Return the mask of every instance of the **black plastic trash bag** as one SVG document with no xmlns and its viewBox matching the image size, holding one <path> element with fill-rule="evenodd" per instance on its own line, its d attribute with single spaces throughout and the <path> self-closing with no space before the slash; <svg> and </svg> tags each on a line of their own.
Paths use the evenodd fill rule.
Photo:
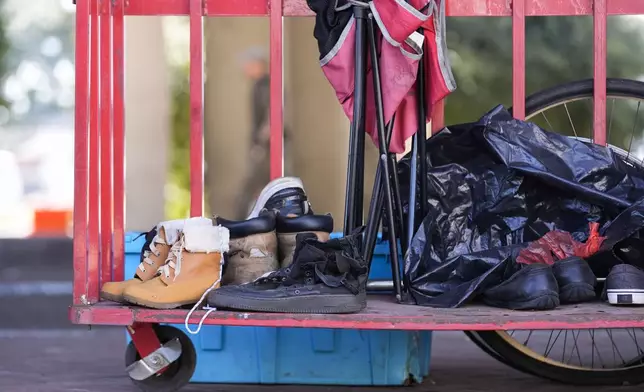
<svg viewBox="0 0 644 392">
<path fill-rule="evenodd" d="M 427 141 L 427 158 L 431 164 L 427 177 L 428 199 L 429 208 L 405 258 L 405 273 L 411 283 L 410 292 L 416 304 L 440 307 L 457 307 L 511 275 L 518 268 L 514 261 L 520 249 L 552 230 L 568 231 L 578 242 L 584 242 L 588 236 L 588 222 L 601 223 L 601 234 L 608 237 L 595 258 L 605 260 L 594 264 L 600 269 L 607 269 L 605 254 L 612 253 L 612 247 L 625 238 L 636 236 L 644 224 L 644 171 L 628 164 L 610 149 L 543 130 L 533 124 L 515 119 L 500 105 L 481 118 L 479 122 L 445 128 Z M 409 190 L 409 155 L 400 162 L 401 195 L 406 201 Z M 616 259 L 612 257 L 608 263 L 614 264 Z"/>
</svg>

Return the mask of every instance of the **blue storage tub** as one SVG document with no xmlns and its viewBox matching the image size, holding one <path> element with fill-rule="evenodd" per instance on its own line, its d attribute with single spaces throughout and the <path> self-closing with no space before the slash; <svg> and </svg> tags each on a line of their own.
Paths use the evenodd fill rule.
<svg viewBox="0 0 644 392">
<path fill-rule="evenodd" d="M 424 332 L 288 328 L 204 326 L 198 335 L 190 335 L 197 352 L 197 366 L 191 382 L 206 383 L 291 384 L 361 385 L 405 385 L 412 379 L 419 382 L 429 374 L 431 346 L 431 332 Z M 136 238 L 138 233 L 127 233 L 125 240 L 125 277 L 133 276 L 138 265 L 140 250 L 144 243 L 144 237 Z M 380 240 L 375 250 L 370 279 L 390 279 L 391 275 L 387 243 Z M 187 333 L 182 324 L 173 326 Z"/>
</svg>

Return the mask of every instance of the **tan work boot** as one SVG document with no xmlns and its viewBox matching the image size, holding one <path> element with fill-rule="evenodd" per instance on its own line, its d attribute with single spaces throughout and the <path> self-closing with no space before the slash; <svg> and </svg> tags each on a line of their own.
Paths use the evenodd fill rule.
<svg viewBox="0 0 644 392">
<path fill-rule="evenodd" d="M 141 261 L 133 278 L 120 282 L 106 282 L 101 289 L 100 298 L 111 301 L 122 303 L 126 302 L 123 297 L 123 293 L 126 288 L 132 285 L 138 285 L 155 277 L 158 269 L 164 265 L 168 257 L 170 249 L 179 239 L 182 231 L 186 222 L 197 225 L 212 225 L 212 221 L 207 218 L 191 218 L 186 220 L 184 219 L 161 222 L 150 233 L 156 232 L 152 239 L 144 245 L 141 255 Z"/>
<path fill-rule="evenodd" d="M 276 227 L 279 247 L 280 269 L 289 266 L 293 260 L 293 256 L 296 245 L 296 235 L 302 233 L 311 233 L 315 234 L 319 242 L 325 242 L 329 240 L 330 233 L 333 231 L 333 219 L 331 215 L 304 215 L 298 216 L 288 215 L 286 216 L 278 215 L 276 221 Z"/>
<path fill-rule="evenodd" d="M 271 212 L 265 212 L 258 217 L 242 221 L 231 221 L 215 216 L 216 223 L 230 230 L 230 249 L 227 255 L 222 284 L 224 285 L 249 283 L 268 272 L 271 272 L 279 268 L 277 253 L 277 239 L 275 231 L 275 214 Z"/>
<path fill-rule="evenodd" d="M 195 303 L 209 290 L 219 287 L 222 272 L 223 254 L 229 250 L 229 230 L 221 226 L 195 226 L 185 225 L 179 245 L 174 248 L 170 259 L 166 265 L 161 268 L 158 276 L 146 283 L 127 287 L 123 294 L 126 301 L 134 304 L 159 309 L 171 309 Z"/>
</svg>

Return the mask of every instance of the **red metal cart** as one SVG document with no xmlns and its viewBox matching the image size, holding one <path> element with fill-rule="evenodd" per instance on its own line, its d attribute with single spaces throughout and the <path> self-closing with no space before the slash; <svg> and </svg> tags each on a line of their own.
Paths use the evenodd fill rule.
<svg viewBox="0 0 644 392">
<path fill-rule="evenodd" d="M 210 16 L 266 16 L 270 17 L 271 133 L 271 177 L 282 176 L 282 84 L 283 16 L 312 16 L 311 12 L 303 0 L 77 0 L 76 27 L 75 201 L 74 208 L 74 270 L 73 303 L 70 309 L 70 319 L 74 324 L 127 326 L 139 357 L 149 359 L 148 365 L 152 372 L 163 372 L 171 355 L 163 352 L 162 340 L 169 341 L 156 325 L 160 323 L 183 323 L 187 310 L 156 310 L 133 307 L 109 305 L 99 302 L 99 289 L 104 282 L 123 279 L 124 261 L 124 17 L 136 15 L 187 15 L 190 19 L 190 160 L 191 216 L 202 216 L 204 199 L 203 121 L 203 18 Z M 403 330 L 457 330 L 474 331 L 555 329 L 644 328 L 644 309 L 623 309 L 597 303 L 561 308 L 551 312 L 521 313 L 489 308 L 435 309 L 396 304 L 393 298 L 373 296 L 364 312 L 352 315 L 306 315 L 247 313 L 220 311 L 211 313 L 204 324 L 251 326 Z M 589 87 L 594 95 L 594 142 L 606 145 L 606 29 L 607 15 L 644 14 L 644 2 L 628 0 L 447 0 L 447 16 L 496 16 L 513 17 L 513 113 L 518 118 L 525 118 L 525 17 L 532 16 L 592 15 L 594 19 L 594 85 Z M 442 107 L 434 113 L 433 130 L 443 126 Z M 192 317 L 197 322 L 203 314 L 200 310 Z"/>
</svg>

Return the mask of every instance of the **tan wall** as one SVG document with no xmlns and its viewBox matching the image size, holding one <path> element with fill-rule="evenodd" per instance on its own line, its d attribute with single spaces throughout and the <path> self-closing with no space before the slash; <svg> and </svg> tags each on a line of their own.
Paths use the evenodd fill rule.
<svg viewBox="0 0 644 392">
<path fill-rule="evenodd" d="M 125 82 L 125 94 L 126 108 L 125 112 L 126 146 L 126 230 L 146 231 L 164 217 L 164 188 L 166 180 L 168 165 L 167 153 L 170 127 L 170 99 L 169 78 L 164 48 L 161 18 L 143 17 L 126 17 Z"/>
<path fill-rule="evenodd" d="M 285 108 L 285 121 L 292 131 L 293 145 L 292 151 L 295 170 L 294 175 L 301 177 L 316 212 L 334 214 L 337 230 L 341 230 L 344 210 L 344 197 L 349 131 L 349 123 L 340 106 L 333 91 L 320 69 L 318 61 L 319 55 L 313 32 L 314 18 L 286 18 L 284 26 L 284 74 L 286 99 Z M 224 215 L 233 208 L 236 195 L 241 185 L 241 175 L 246 168 L 245 162 L 250 125 L 248 100 L 250 84 L 243 76 L 237 60 L 238 54 L 250 46 L 262 45 L 268 48 L 269 23 L 267 18 L 217 18 L 207 21 L 206 147 L 209 158 L 207 180 L 211 187 L 210 204 L 214 212 Z M 377 155 L 371 143 L 367 139 L 366 204 L 370 196 Z"/>
</svg>

